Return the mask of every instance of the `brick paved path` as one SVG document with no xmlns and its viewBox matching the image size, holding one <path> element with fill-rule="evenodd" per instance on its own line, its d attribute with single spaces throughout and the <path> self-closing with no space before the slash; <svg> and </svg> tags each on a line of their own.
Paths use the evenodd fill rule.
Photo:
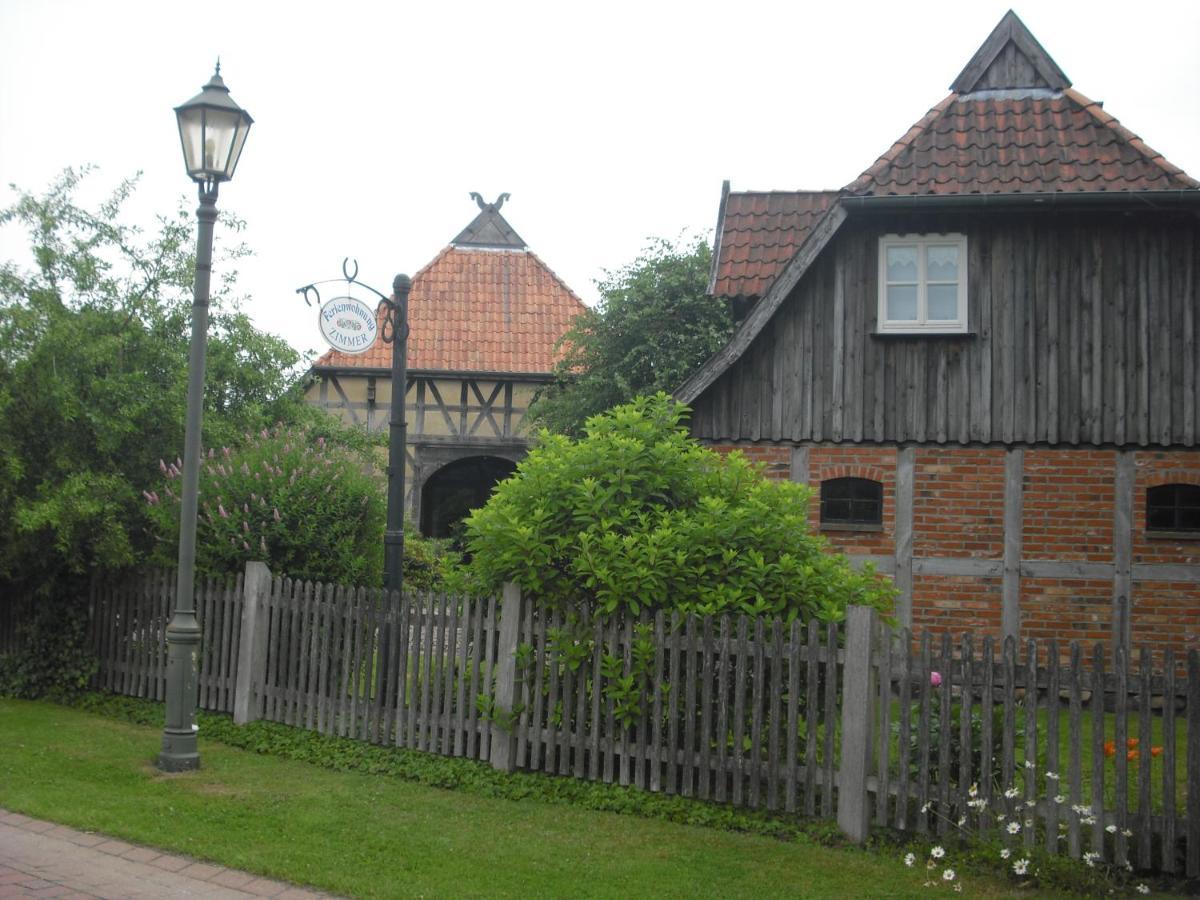
<svg viewBox="0 0 1200 900">
<path fill-rule="evenodd" d="M 26 817 L 0 808 L 0 898 L 163 898 L 186 897 L 225 898 L 272 897 L 289 899 L 327 896 L 280 882 L 136 845 Z"/>
</svg>

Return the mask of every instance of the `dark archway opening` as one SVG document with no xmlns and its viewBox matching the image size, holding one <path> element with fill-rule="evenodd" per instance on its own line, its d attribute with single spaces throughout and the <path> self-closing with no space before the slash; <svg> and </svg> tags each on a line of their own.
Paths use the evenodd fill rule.
<svg viewBox="0 0 1200 900">
<path fill-rule="evenodd" d="M 498 482 L 510 476 L 515 470 L 516 464 L 508 460 L 490 456 L 467 458 L 453 462 L 440 469 L 426 481 L 421 493 L 421 532 L 428 537 L 443 538 L 452 536 L 457 525 L 473 510 L 484 505 Z"/>
</svg>

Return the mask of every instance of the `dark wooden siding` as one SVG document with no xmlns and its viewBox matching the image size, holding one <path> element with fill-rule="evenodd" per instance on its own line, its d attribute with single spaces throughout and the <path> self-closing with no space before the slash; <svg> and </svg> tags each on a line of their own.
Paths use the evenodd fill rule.
<svg viewBox="0 0 1200 900">
<path fill-rule="evenodd" d="M 1040 216 L 1016 215 L 916 217 L 849 220 L 743 356 L 694 401 L 693 433 L 705 439 L 963 442 L 1195 446 L 1198 414 L 1200 271 L 1200 238 L 1195 217 L 1050 214 Z M 964 232 L 968 237 L 968 292 L 970 336 L 875 337 L 878 237 L 903 231 Z"/>
</svg>

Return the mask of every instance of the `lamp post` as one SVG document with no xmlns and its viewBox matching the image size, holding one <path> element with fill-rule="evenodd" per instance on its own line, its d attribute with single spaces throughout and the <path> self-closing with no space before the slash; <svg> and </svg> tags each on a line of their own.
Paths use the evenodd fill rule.
<svg viewBox="0 0 1200 900">
<path fill-rule="evenodd" d="M 233 101 L 222 79 L 218 62 L 215 73 L 199 94 L 175 110 L 188 175 L 199 185 L 199 197 L 196 266 L 190 348 L 176 603 L 167 631 L 166 721 L 157 768 L 171 773 L 199 768 L 200 763 L 194 722 L 197 691 L 197 670 L 201 631 L 195 615 L 194 592 L 199 463 L 213 235 L 219 182 L 231 180 L 253 119 Z"/>
<path fill-rule="evenodd" d="M 408 300 L 412 282 L 408 275 L 400 274 L 394 277 L 392 298 L 383 300 L 389 327 L 384 330 L 384 341 L 392 343 L 391 376 L 391 408 L 389 426 L 388 502 L 385 536 L 384 587 L 392 591 L 401 591 L 403 582 L 405 469 L 406 461 L 406 430 L 405 407 L 407 380 L 407 343 L 408 333 L 407 314 Z"/>
</svg>

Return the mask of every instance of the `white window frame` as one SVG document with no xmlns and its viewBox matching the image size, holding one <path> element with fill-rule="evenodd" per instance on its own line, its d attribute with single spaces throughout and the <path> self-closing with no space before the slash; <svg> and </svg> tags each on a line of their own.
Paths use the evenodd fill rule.
<svg viewBox="0 0 1200 900">
<path fill-rule="evenodd" d="M 968 329 L 967 288 L 967 238 L 965 234 L 951 233 L 947 234 L 888 234 L 879 238 L 878 265 L 878 332 L 883 333 L 936 334 L 966 333 Z M 927 320 L 927 286 L 926 270 L 927 248 L 931 245 L 943 245 L 956 244 L 959 252 L 959 276 L 957 284 L 957 317 L 953 320 Z M 897 246 L 914 246 L 918 247 L 917 320 L 887 320 L 887 250 Z"/>
</svg>

